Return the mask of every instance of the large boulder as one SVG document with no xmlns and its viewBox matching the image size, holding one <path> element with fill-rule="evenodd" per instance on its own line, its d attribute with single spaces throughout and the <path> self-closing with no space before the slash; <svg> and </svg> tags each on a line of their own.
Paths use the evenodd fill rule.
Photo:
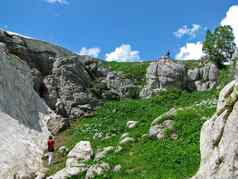
<svg viewBox="0 0 238 179">
<path fill-rule="evenodd" d="M 175 139 L 177 138 L 177 135 L 175 131 L 175 121 L 173 120 L 177 113 L 177 110 L 174 108 L 172 108 L 172 109 L 156 118 L 151 124 L 151 126 L 149 130 L 149 137 L 153 138 L 162 139 L 163 139 L 168 136 L 166 136 L 166 131 L 171 131 L 170 138 Z"/>
<path fill-rule="evenodd" d="M 69 152 L 68 157 L 69 158 L 76 158 L 78 160 L 90 160 L 93 154 L 93 150 L 89 141 L 81 141 Z"/>
<path fill-rule="evenodd" d="M 142 97 L 148 97 L 152 95 L 158 91 L 171 87 L 182 89 L 185 87 L 186 74 L 186 70 L 184 65 L 176 63 L 176 62 L 170 59 L 160 59 L 159 61 L 151 63 L 147 70 L 146 77 L 146 85 L 142 90 L 140 93 L 141 98 Z"/>
<path fill-rule="evenodd" d="M 238 162 L 237 158 L 238 152 L 238 144 L 236 140 L 238 137 L 238 124 L 237 120 L 238 112 L 238 81 L 232 81 L 222 90 L 219 97 L 219 101 L 216 112 L 211 119 L 205 122 L 202 128 L 201 133 L 200 141 L 201 159 L 200 167 L 198 172 L 194 177 L 194 179 L 200 179 L 207 178 L 211 179 L 230 178 L 238 178 Z"/>
<path fill-rule="evenodd" d="M 26 63 L 14 55 L 9 54 L 5 44 L 0 43 L 0 125 L 0 144 L 1 148 L 0 157 L 0 178 L 11 179 L 15 176 L 20 175 L 19 170 L 23 176 L 23 174 L 35 172 L 42 167 L 42 162 L 41 157 L 46 146 L 46 142 L 49 135 L 50 134 L 47 127 L 47 123 L 51 120 L 48 115 L 55 113 L 50 110 L 44 102 L 38 95 L 33 88 L 33 80 L 31 74 L 31 70 Z"/>
</svg>

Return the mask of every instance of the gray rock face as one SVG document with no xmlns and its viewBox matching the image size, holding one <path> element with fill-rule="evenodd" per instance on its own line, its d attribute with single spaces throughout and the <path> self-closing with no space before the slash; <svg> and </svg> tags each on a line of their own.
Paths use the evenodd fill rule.
<svg viewBox="0 0 238 179">
<path fill-rule="evenodd" d="M 26 38 L 20 37 L 22 36 L 12 35 L 12 34 L 5 31 L 0 30 L 0 42 L 4 42 L 9 50 L 9 52 L 16 55 L 28 63 L 28 64 L 31 68 L 35 68 L 39 70 L 43 75 L 46 75 L 50 73 L 52 66 L 53 62 L 54 62 L 56 57 L 69 56 L 75 55 L 73 53 L 65 49 L 55 45 L 53 45 L 43 41 Z"/>
<path fill-rule="evenodd" d="M 70 152 L 69 151 L 68 158 L 76 158 L 78 160 L 90 160 L 93 154 L 93 150 L 89 141 L 83 141 L 79 142 Z"/>
<path fill-rule="evenodd" d="M 148 68 L 146 76 L 147 81 L 146 84 L 140 93 L 140 97 L 145 98 L 158 94 L 162 90 L 164 90 L 170 87 L 180 89 L 184 89 L 201 91 L 205 91 L 214 88 L 217 84 L 219 71 L 216 65 L 208 63 L 202 67 L 193 69 L 186 69 L 184 65 L 176 63 L 176 62 L 170 59 L 161 59 L 157 62 L 152 62 Z"/>
<path fill-rule="evenodd" d="M 135 98 L 139 96 L 139 89 L 134 83 L 131 79 L 123 78 L 119 75 L 113 72 L 109 72 L 106 77 L 106 80 L 107 88 L 112 89 L 118 96 L 126 98 Z"/>
<path fill-rule="evenodd" d="M 178 89 L 184 88 L 186 75 L 186 70 L 184 66 L 185 65 L 178 64 L 173 61 L 174 60 L 166 59 L 162 59 L 157 62 L 152 62 L 148 68 L 147 71 L 146 77 L 147 83 L 140 93 L 141 98 L 142 97 L 147 97 L 152 95 L 158 91 L 166 88 L 171 87 L 180 88 Z"/>
<path fill-rule="evenodd" d="M 221 91 L 217 108 L 217 111 L 211 119 L 205 122 L 202 128 L 201 133 L 200 141 L 201 159 L 200 168 L 196 175 L 193 179 L 200 179 L 207 178 L 211 179 L 226 178 L 238 178 L 238 163 L 237 158 L 238 148 L 238 144 L 235 139 L 238 137 L 238 125 L 237 121 L 238 111 L 238 81 L 234 81 L 229 84 Z"/>
<path fill-rule="evenodd" d="M 217 84 L 218 80 L 219 71 L 216 65 L 208 63 L 204 66 L 200 68 L 196 68 L 191 70 L 188 70 L 187 75 L 187 88 L 191 90 L 204 91 L 214 88 Z"/>
<path fill-rule="evenodd" d="M 1 168 L 0 173 L 0 178 L 12 179 L 14 175 L 19 175 L 20 170 L 22 175 L 37 171 L 42 165 L 41 157 L 45 148 L 45 143 L 47 140 L 49 133 L 47 128 L 47 124 L 50 119 L 47 115 L 55 113 L 50 110 L 44 102 L 33 89 L 33 81 L 30 69 L 26 63 L 17 57 L 8 53 L 8 52 L 1 43 L 0 48 L 0 125 L 0 147 L 1 145 L 0 154 L 0 164 Z"/>
<path fill-rule="evenodd" d="M 110 165 L 107 163 L 103 162 L 103 163 L 92 165 L 88 170 L 86 174 L 85 179 L 89 179 L 93 178 L 97 176 L 99 176 L 106 172 L 110 170 Z"/>
<path fill-rule="evenodd" d="M 85 112 L 85 108 L 81 108 L 81 105 L 89 104 L 95 107 L 97 103 L 97 99 L 94 96 L 89 89 L 92 85 L 92 79 L 87 72 L 81 62 L 81 57 L 71 57 L 67 58 L 60 58 L 56 60 L 53 64 L 52 75 L 47 76 L 44 81 L 44 84 L 47 89 L 43 96 L 49 106 L 53 109 L 59 109 L 58 106 L 57 101 L 61 101 L 61 104 L 65 107 L 60 110 L 62 115 L 66 117 L 74 118 L 79 117 Z"/>
</svg>

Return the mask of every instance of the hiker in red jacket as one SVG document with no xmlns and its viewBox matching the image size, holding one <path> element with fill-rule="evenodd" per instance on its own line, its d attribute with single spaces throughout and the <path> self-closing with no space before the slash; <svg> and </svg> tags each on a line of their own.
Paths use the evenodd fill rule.
<svg viewBox="0 0 238 179">
<path fill-rule="evenodd" d="M 48 165 L 51 165 L 53 161 L 53 157 L 54 147 L 55 141 L 54 141 L 52 136 L 49 136 L 48 143 Z"/>
</svg>

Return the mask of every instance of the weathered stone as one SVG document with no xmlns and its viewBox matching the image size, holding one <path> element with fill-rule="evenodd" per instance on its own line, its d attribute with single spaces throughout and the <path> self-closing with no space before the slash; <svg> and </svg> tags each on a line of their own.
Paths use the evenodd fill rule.
<svg viewBox="0 0 238 179">
<path fill-rule="evenodd" d="M 65 129 L 68 127 L 69 127 L 69 119 L 67 118 L 62 118 L 61 116 L 57 115 L 54 113 L 50 113 L 44 118 L 46 118 L 48 122 L 47 123 L 47 127 L 52 134 L 56 134 Z"/>
<path fill-rule="evenodd" d="M 211 89 L 212 89 L 217 85 L 219 72 L 218 68 L 215 64 L 209 63 L 208 63 L 204 65 L 204 66 L 190 70 L 188 70 L 187 75 L 188 82 L 187 83 L 187 88 L 191 90 L 204 91 Z"/>
<path fill-rule="evenodd" d="M 127 128 L 132 129 L 130 128 L 135 128 L 138 123 L 138 121 L 128 121 L 127 124 Z"/>
<path fill-rule="evenodd" d="M 200 79 L 200 72 L 199 68 L 194 68 L 196 69 L 189 69 L 187 73 L 188 77 L 188 81 L 196 81 Z"/>
<path fill-rule="evenodd" d="M 46 179 L 46 174 L 44 173 L 39 172 L 35 175 L 37 176 L 33 179 Z"/>
<path fill-rule="evenodd" d="M 121 145 L 127 145 L 135 142 L 135 139 L 131 137 L 126 137 L 122 139 L 119 143 Z"/>
<path fill-rule="evenodd" d="M 66 165 L 65 170 L 68 174 L 68 175 L 72 176 L 76 176 L 82 173 L 87 171 L 88 167 L 88 165 L 83 163 L 75 158 L 68 158 L 66 162 Z"/>
<path fill-rule="evenodd" d="M 177 111 L 174 107 L 167 112 L 163 114 L 157 118 L 153 121 L 149 130 L 149 137 L 156 138 L 160 140 L 160 139 L 164 139 L 166 136 L 166 130 L 172 130 L 173 132 L 170 137 L 173 139 L 176 139 L 177 137 L 177 135 L 174 130 L 174 123 L 176 123 L 172 120 L 175 116 L 177 112 Z"/>
<path fill-rule="evenodd" d="M 146 75 L 147 83 L 140 93 L 140 97 L 148 97 L 148 95 L 152 95 L 154 90 L 159 90 L 164 89 L 169 87 L 173 87 L 181 89 L 183 89 L 185 84 L 186 72 L 184 65 L 179 64 L 170 59 L 162 59 L 157 62 L 152 62 L 148 68 L 147 71 Z"/>
<path fill-rule="evenodd" d="M 129 137 L 129 133 L 123 133 L 120 138 L 120 140 L 125 139 L 123 138 Z"/>
<path fill-rule="evenodd" d="M 112 171 L 116 173 L 121 171 L 122 168 L 120 164 L 114 166 Z"/>
<path fill-rule="evenodd" d="M 95 156 L 95 160 L 97 161 L 102 159 L 106 157 L 106 155 L 113 151 L 114 149 L 114 147 L 110 146 L 106 147 L 102 148 L 104 149 L 100 149 L 96 152 Z"/>
<path fill-rule="evenodd" d="M 80 141 L 69 153 L 67 156 L 69 158 L 76 158 L 78 160 L 90 160 L 93 154 L 93 150 L 89 141 Z"/>
<path fill-rule="evenodd" d="M 221 92 L 219 97 L 220 103 L 218 104 L 217 111 L 211 119 L 205 122 L 203 126 L 201 131 L 200 142 L 201 158 L 200 167 L 194 179 L 200 179 L 207 178 L 211 179 L 226 178 L 238 178 L 238 165 L 237 160 L 238 144 L 235 139 L 238 137 L 238 125 L 237 121 L 238 111 L 238 98 L 237 81 L 233 81 L 226 86 Z M 229 101 L 228 99 L 232 96 L 236 96 L 235 100 Z"/>
<path fill-rule="evenodd" d="M 47 179 L 69 179 L 67 178 L 71 177 L 71 175 L 67 173 L 66 169 L 65 168 L 59 171 L 55 174 L 51 176 L 47 177 Z"/>
<path fill-rule="evenodd" d="M 52 119 L 46 117 L 51 111 L 44 102 L 33 89 L 33 81 L 30 69 L 26 63 L 14 55 L 8 55 L 7 51 L 1 48 L 0 61 L 0 117 L 0 144 L 1 148 L 0 159 L 0 164 L 1 168 L 0 173 L 0 178 L 13 178 L 12 173 L 19 171 L 35 172 L 42 167 L 42 162 L 41 157 L 45 148 L 45 143 L 49 135 L 49 132 L 47 128 L 47 122 Z"/>
<path fill-rule="evenodd" d="M 178 111 L 174 108 L 171 108 L 169 111 L 161 115 L 154 120 L 153 121 L 151 124 L 152 126 L 158 124 L 159 122 L 160 124 L 162 120 L 163 121 L 173 119 L 173 116 L 174 118 L 177 112 Z"/>
<path fill-rule="evenodd" d="M 99 176 L 110 170 L 110 165 L 107 163 L 99 163 L 101 164 L 96 164 L 91 166 L 87 171 L 85 178 L 86 179 L 90 179 L 96 177 L 94 176 Z"/>
<path fill-rule="evenodd" d="M 133 81 L 129 79 L 126 78 L 122 78 L 120 75 L 113 72 L 108 72 L 106 79 L 107 87 L 107 88 L 112 90 L 114 93 L 123 98 L 134 98 L 138 97 L 139 93 L 139 88 L 136 86 L 135 86 Z"/>
<path fill-rule="evenodd" d="M 65 146 L 61 146 L 61 148 L 60 146 L 58 150 L 59 152 L 60 153 L 64 155 L 68 153 L 69 151 L 69 149 Z"/>
</svg>

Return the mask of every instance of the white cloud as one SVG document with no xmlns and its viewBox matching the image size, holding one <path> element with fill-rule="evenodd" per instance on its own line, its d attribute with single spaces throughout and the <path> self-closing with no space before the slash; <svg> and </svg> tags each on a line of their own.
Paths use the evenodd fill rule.
<svg viewBox="0 0 238 179">
<path fill-rule="evenodd" d="M 121 46 L 116 48 L 113 52 L 109 53 L 106 54 L 106 59 L 104 60 L 109 61 L 113 61 L 126 62 L 139 61 L 140 59 L 139 51 L 136 51 L 132 50 L 131 45 L 127 44 L 122 44 Z"/>
<path fill-rule="evenodd" d="M 176 55 L 176 59 L 181 60 L 197 60 L 201 58 L 201 57 L 205 55 L 202 51 L 203 44 L 200 41 L 196 43 L 188 43 L 184 46 L 180 48 L 180 52 Z"/>
<path fill-rule="evenodd" d="M 180 28 L 175 32 L 174 31 L 174 35 L 178 38 L 180 38 L 186 35 L 194 38 L 198 34 L 201 29 L 202 31 L 202 27 L 200 25 L 196 24 L 192 24 L 192 26 L 190 28 L 186 25 L 185 25 Z"/>
<path fill-rule="evenodd" d="M 81 49 L 79 53 L 79 55 L 86 55 L 97 58 L 99 55 L 101 51 L 101 49 L 99 48 L 88 48 L 85 47 L 81 48 Z"/>
<path fill-rule="evenodd" d="M 45 0 L 49 3 L 54 4 L 60 4 L 64 5 L 69 4 L 68 0 Z"/>
<path fill-rule="evenodd" d="M 238 47 L 238 5 L 233 5 L 235 6 L 231 6 L 228 11 L 227 10 L 226 17 L 221 21 L 221 25 L 223 26 L 226 25 L 230 25 L 233 29 L 233 30 L 235 37 L 235 42 Z"/>
</svg>

